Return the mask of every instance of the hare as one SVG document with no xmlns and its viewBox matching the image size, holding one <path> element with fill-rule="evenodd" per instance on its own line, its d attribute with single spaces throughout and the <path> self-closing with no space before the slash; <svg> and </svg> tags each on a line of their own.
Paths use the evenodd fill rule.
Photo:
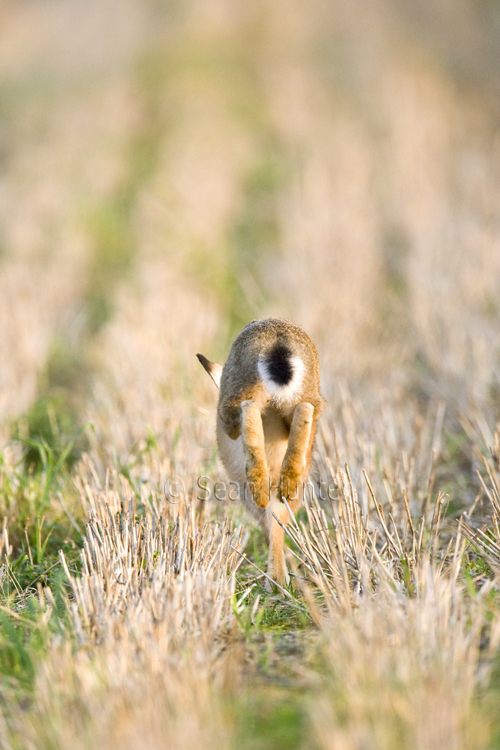
<svg viewBox="0 0 500 750">
<path fill-rule="evenodd" d="M 268 576 L 281 586 L 289 582 L 284 551 L 284 531 L 277 518 L 284 524 L 289 520 L 289 512 L 283 498 L 287 500 L 290 510 L 295 514 L 300 506 L 305 482 L 308 475 L 318 419 L 325 404 L 319 389 L 319 366 L 317 352 L 312 340 L 302 328 L 285 320 L 272 318 L 250 322 L 236 338 L 224 368 L 198 353 L 198 359 L 220 389 L 217 413 L 217 440 L 220 457 L 231 481 L 238 483 L 242 501 L 262 527 L 268 546 Z"/>
</svg>

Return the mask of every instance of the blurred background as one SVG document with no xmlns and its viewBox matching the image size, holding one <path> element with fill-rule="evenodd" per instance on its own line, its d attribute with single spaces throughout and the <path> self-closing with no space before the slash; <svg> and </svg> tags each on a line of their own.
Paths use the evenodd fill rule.
<svg viewBox="0 0 500 750">
<path fill-rule="evenodd" d="M 99 437 L 125 452 L 150 429 L 155 435 L 184 415 L 213 415 L 216 393 L 194 356 L 198 351 L 222 363 L 237 332 L 252 318 L 279 315 L 304 326 L 318 345 L 324 395 L 332 406 L 343 388 L 374 404 L 383 392 L 423 410 L 445 398 L 451 415 L 481 408 L 491 423 L 500 415 L 500 8 L 497 0 L 372 0 L 368 4 L 327 0 L 255 0 L 250 4 L 219 0 L 1 0 L 0 43 L 0 427 L 2 442 L 18 435 L 63 442 L 79 426 L 91 420 Z"/>
</svg>

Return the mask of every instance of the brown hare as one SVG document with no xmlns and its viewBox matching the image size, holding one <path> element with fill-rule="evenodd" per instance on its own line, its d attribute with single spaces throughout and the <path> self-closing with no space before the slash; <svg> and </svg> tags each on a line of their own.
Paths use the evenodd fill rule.
<svg viewBox="0 0 500 750">
<path fill-rule="evenodd" d="M 243 329 L 234 342 L 224 368 L 198 354 L 201 363 L 220 389 L 217 413 L 217 439 L 220 457 L 231 481 L 238 483 L 242 501 L 261 525 L 269 548 L 268 575 L 281 586 L 288 582 L 284 550 L 284 533 L 275 516 L 284 524 L 289 520 L 288 510 L 282 498 L 286 499 L 292 512 L 296 513 L 302 501 L 304 484 L 309 472 L 312 450 L 317 424 L 324 402 L 319 389 L 319 366 L 317 352 L 312 340 L 302 328 L 285 320 L 272 318 L 251 322 Z"/>
</svg>

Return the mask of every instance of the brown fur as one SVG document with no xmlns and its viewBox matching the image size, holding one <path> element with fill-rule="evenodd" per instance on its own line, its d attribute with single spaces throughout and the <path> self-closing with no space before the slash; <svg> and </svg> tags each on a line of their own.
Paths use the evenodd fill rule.
<svg viewBox="0 0 500 750">
<path fill-rule="evenodd" d="M 217 415 L 217 438 L 221 459 L 231 479 L 240 484 L 240 496 L 261 525 L 269 547 L 268 571 L 270 576 L 281 585 L 288 579 L 284 554 L 284 532 L 274 515 L 284 524 L 289 520 L 288 512 L 281 498 L 286 498 L 292 513 L 296 512 L 300 506 L 302 489 L 309 472 L 312 450 L 318 421 L 324 402 L 319 389 L 319 365 L 316 349 L 312 341 L 303 329 L 287 321 L 273 318 L 251 322 L 245 327 L 234 342 L 220 378 L 220 391 Z M 300 384 L 290 390 L 286 387 L 272 391 L 276 386 L 275 380 L 265 382 L 259 371 L 259 362 L 268 362 L 277 346 L 284 349 L 303 363 L 303 372 Z M 202 364 L 217 384 L 220 366 L 198 354 Z"/>
</svg>

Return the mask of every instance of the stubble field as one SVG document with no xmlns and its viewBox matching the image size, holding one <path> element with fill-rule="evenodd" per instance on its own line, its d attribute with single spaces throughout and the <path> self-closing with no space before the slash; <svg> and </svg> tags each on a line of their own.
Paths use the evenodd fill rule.
<svg viewBox="0 0 500 750">
<path fill-rule="evenodd" d="M 500 207 L 499 14 L 495 3 L 376 0 L 363 8 L 339 3 L 259 0 L 247 8 L 221 0 L 203 2 L 8 0 L 3 5 L 0 32 L 0 478 L 0 747 L 16 748 L 233 748 L 259 750 L 481 750 L 500 747 Z M 291 588 L 265 592 L 265 540 L 238 504 L 225 497 L 215 443 L 216 390 L 195 358 L 197 351 L 222 363 L 236 334 L 251 318 L 282 316 L 304 326 L 317 345 L 326 407 L 319 431 L 311 480 L 315 489 L 287 533 Z"/>
</svg>

